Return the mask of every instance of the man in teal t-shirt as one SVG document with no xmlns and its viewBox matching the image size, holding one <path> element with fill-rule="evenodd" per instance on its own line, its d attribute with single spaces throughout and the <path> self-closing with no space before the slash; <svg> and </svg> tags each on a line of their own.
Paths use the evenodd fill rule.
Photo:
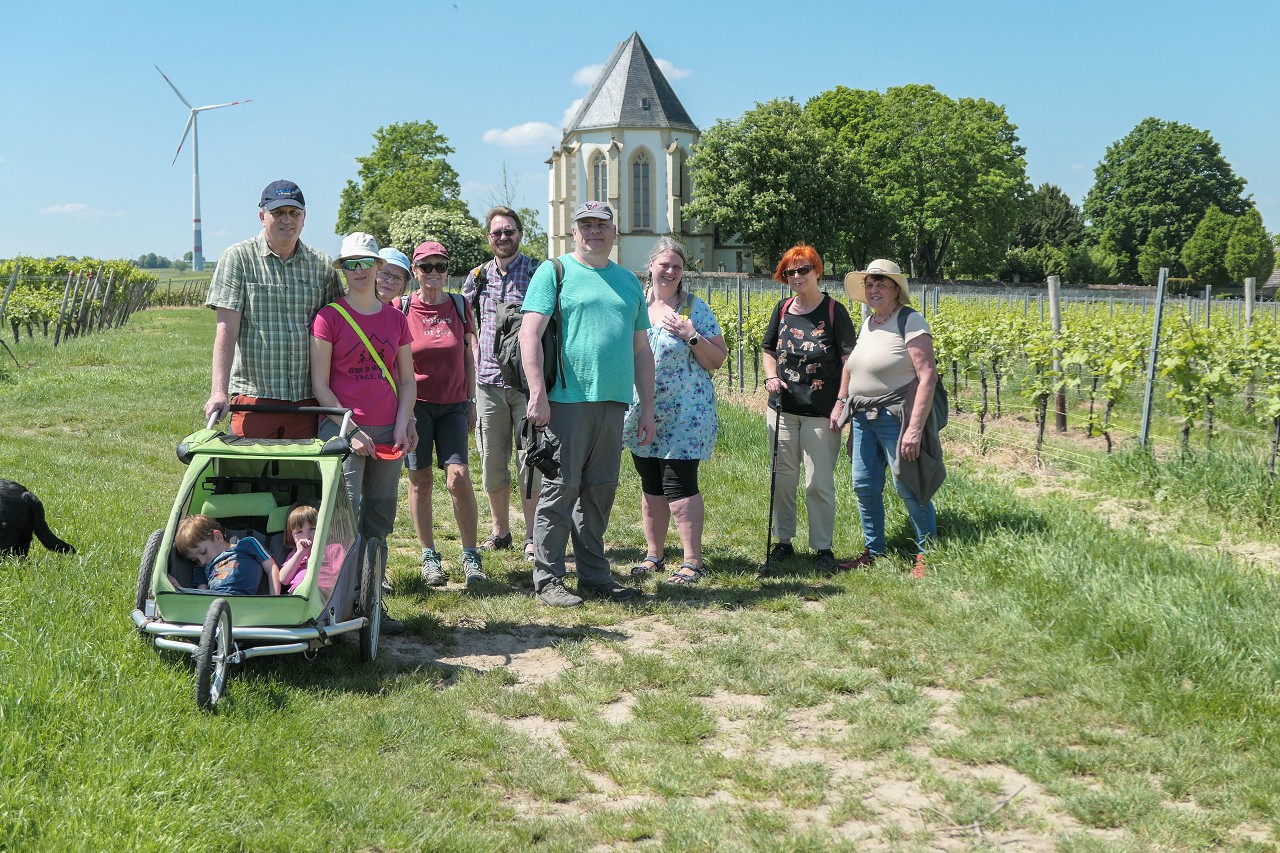
<svg viewBox="0 0 1280 853">
<path fill-rule="evenodd" d="M 537 599 L 552 607 L 580 606 L 583 595 L 622 602 L 639 596 L 639 590 L 614 581 L 604 550 L 604 536 L 616 491 L 622 447 L 622 424 L 635 389 L 640 401 L 639 442 L 646 445 L 653 437 L 654 365 L 647 338 L 648 314 L 642 286 L 636 276 L 608 259 L 618 235 L 610 205 L 591 200 L 577 207 L 573 220 L 574 252 L 561 257 L 565 272 L 560 297 L 562 352 L 560 362 L 565 387 L 558 381 L 549 392 L 536 379 L 531 385 L 526 417 L 558 442 L 559 476 L 544 477 L 535 516 L 533 580 Z M 543 376 L 541 337 L 555 308 L 556 281 L 550 264 L 539 266 L 524 297 L 519 346 L 526 377 Z M 566 544 L 572 532 L 578 576 L 578 596 L 564 588 Z"/>
</svg>

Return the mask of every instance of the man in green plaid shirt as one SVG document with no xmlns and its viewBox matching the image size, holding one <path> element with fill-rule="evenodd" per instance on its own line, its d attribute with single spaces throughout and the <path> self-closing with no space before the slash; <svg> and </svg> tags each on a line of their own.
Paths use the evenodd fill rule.
<svg viewBox="0 0 1280 853">
<path fill-rule="evenodd" d="M 340 279 L 327 255 L 299 242 L 305 219 L 305 199 L 295 183 L 282 180 L 270 183 L 262 193 L 259 216 L 264 228 L 259 235 L 228 247 L 218 261 L 205 304 L 216 310 L 216 331 L 213 351 L 211 393 L 204 409 L 206 418 L 227 415 L 229 403 L 316 406 L 311 387 L 309 351 L 311 324 L 318 309 L 342 295 Z M 258 438 L 315 438 L 318 419 L 313 415 L 283 415 L 249 412 L 232 413 L 231 433 Z"/>
</svg>

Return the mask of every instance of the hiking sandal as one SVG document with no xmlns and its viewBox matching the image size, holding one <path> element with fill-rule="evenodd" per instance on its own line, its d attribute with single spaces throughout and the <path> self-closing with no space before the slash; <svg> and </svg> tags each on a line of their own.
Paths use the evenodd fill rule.
<svg viewBox="0 0 1280 853">
<path fill-rule="evenodd" d="M 703 579 L 705 572 L 704 568 L 700 568 L 692 563 L 686 561 L 681 564 L 678 570 L 667 578 L 666 583 L 670 585 L 693 585 L 698 583 Z M 686 573 L 687 570 L 693 573 L 691 574 Z"/>
<path fill-rule="evenodd" d="M 654 573 L 661 573 L 665 567 L 665 560 L 659 557 L 647 555 L 643 560 L 632 568 L 630 572 L 632 577 L 642 577 Z M 652 564 L 651 568 L 648 564 Z"/>
</svg>

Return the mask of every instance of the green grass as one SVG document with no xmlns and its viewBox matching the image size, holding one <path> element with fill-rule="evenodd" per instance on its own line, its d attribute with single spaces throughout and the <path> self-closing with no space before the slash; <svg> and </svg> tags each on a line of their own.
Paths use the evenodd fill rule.
<svg viewBox="0 0 1280 853">
<path fill-rule="evenodd" d="M 698 587 L 667 591 L 651 578 L 645 604 L 551 611 L 532 601 L 527 566 L 515 551 L 487 558 L 492 584 L 480 595 L 426 589 L 415 578 L 416 543 L 403 510 L 392 542 L 393 614 L 408 621 L 410 634 L 364 668 L 353 645 L 342 642 L 315 657 L 264 658 L 233 670 L 228 696 L 213 715 L 195 711 L 189 662 L 139 639 L 128 617 L 138 559 L 147 533 L 164 523 L 182 470 L 173 445 L 197 426 L 207 392 L 212 316 L 204 309 L 163 309 L 136 314 L 127 328 L 53 347 L 36 339 L 15 349 L 24 367 L 0 383 L 0 476 L 22 482 L 43 496 L 52 524 L 80 553 L 0 560 L 0 850 L 563 850 L 639 848 L 681 850 L 1017 849 L 1036 844 L 1067 850 L 1277 850 L 1280 693 L 1280 593 L 1274 576 L 1143 532 L 1110 527 L 1089 501 L 1062 492 L 1031 500 L 958 461 L 938 499 L 942 539 L 923 583 L 907 577 L 910 531 L 899 500 L 887 497 L 893 556 L 863 573 L 819 577 L 799 558 L 793 574 L 758 582 L 753 575 L 763 555 L 768 461 L 761 416 L 725 403 L 716 458 L 703 466 L 710 578 Z M 626 461 L 608 539 L 619 567 L 643 556 L 636 480 Z M 852 556 L 862 545 L 843 461 L 837 552 Z M 436 488 L 437 540 L 453 568 L 461 556 L 443 483 Z M 1173 488 L 1159 511 L 1197 526 L 1198 501 Z"/>
</svg>

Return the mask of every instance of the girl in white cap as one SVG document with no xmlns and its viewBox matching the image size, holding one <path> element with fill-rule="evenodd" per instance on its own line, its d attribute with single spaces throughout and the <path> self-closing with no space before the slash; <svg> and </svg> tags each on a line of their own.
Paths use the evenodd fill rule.
<svg viewBox="0 0 1280 853">
<path fill-rule="evenodd" d="M 357 231 L 343 239 L 340 254 L 334 265 L 345 278 L 347 294 L 321 308 L 312 324 L 311 363 L 313 391 L 320 406 L 351 408 L 354 418 L 353 430 L 348 436 L 352 451 L 343 466 L 346 484 L 360 532 L 367 538 L 385 539 L 393 529 L 398 501 L 398 486 L 403 454 L 413 449 L 416 434 L 410 429 L 415 393 L 410 334 L 404 313 L 378 299 L 376 284 L 377 271 L 385 264 L 374 237 Z M 337 435 L 342 418 L 330 415 L 321 422 L 319 437 L 325 440 Z"/>
</svg>

